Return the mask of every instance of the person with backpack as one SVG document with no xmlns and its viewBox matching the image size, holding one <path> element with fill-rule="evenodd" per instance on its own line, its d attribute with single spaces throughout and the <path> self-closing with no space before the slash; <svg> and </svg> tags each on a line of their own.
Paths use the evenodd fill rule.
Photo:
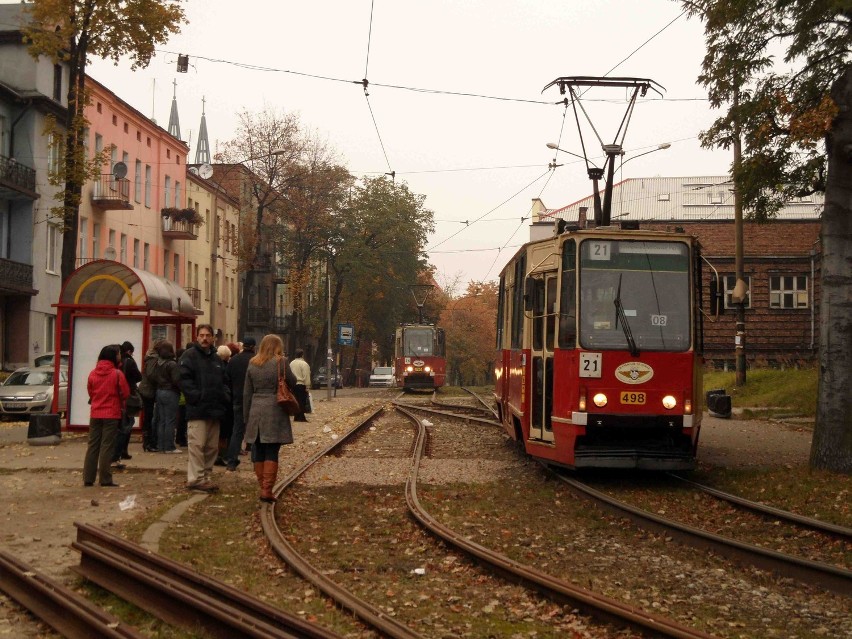
<svg viewBox="0 0 852 639">
<path fill-rule="evenodd" d="M 180 371 L 175 356 L 174 346 L 168 341 L 161 341 L 157 348 L 158 361 L 152 371 L 151 380 L 156 388 L 154 429 L 157 433 L 158 451 L 165 453 L 182 453 L 182 449 L 175 447 L 176 431 L 179 415 L 180 383 Z"/>
<path fill-rule="evenodd" d="M 152 382 L 151 377 L 158 362 L 157 348 L 164 340 L 156 340 L 149 349 L 143 361 L 142 374 L 137 388 L 143 403 L 142 437 L 143 451 L 148 452 L 157 452 L 157 435 L 153 427 L 156 393 L 156 387 Z"/>
</svg>

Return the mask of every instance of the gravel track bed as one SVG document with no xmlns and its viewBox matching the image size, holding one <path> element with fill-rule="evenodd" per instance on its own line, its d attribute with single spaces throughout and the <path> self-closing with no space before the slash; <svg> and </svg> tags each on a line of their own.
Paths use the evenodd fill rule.
<svg viewBox="0 0 852 639">
<path fill-rule="evenodd" d="M 572 582 L 723 637 L 852 637 L 852 612 L 848 599 L 749 567 L 739 566 L 701 550 L 695 550 L 637 528 L 629 523 L 599 512 L 553 480 L 538 465 L 519 455 L 499 429 L 481 428 L 475 436 L 454 423 L 435 418 L 435 442 L 443 442 L 458 455 L 460 443 L 476 441 L 478 446 L 511 453 L 515 461 L 511 472 L 501 473 L 496 483 L 443 485 L 421 492 L 421 501 L 443 523 L 455 529 L 466 529 L 473 540 L 555 575 L 568 576 Z M 697 511 L 708 519 L 692 523 L 697 526 L 712 525 L 714 513 Z M 454 436 L 455 444 L 439 434 L 442 429 Z"/>
<path fill-rule="evenodd" d="M 281 526 L 293 544 L 334 580 L 398 620 L 429 637 L 574 637 L 581 638 L 630 637 L 638 635 L 591 622 L 566 606 L 555 604 L 520 586 L 508 583 L 445 548 L 410 518 L 403 495 L 411 457 L 393 459 L 393 454 L 407 454 L 414 439 L 414 426 L 398 412 L 381 416 L 365 434 L 348 441 L 342 454 L 324 459 L 281 496 L 277 507 Z M 510 470 L 506 459 L 445 459 L 440 455 L 453 452 L 433 437 L 431 458 L 425 461 L 420 481 L 441 484 L 449 480 L 480 482 L 484 473 L 493 479 Z"/>
</svg>

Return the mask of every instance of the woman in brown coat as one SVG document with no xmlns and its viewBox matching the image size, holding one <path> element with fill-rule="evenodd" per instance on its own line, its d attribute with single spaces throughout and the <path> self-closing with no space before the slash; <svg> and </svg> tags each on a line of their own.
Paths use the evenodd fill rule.
<svg viewBox="0 0 852 639">
<path fill-rule="evenodd" d="M 246 427 L 245 440 L 251 444 L 251 456 L 260 488 L 260 500 L 273 503 L 275 499 L 272 489 L 277 479 L 279 451 L 281 445 L 293 443 L 293 434 L 289 415 L 276 402 L 277 386 L 279 374 L 285 376 L 286 382 L 291 391 L 295 387 L 296 381 L 283 354 L 283 343 L 279 336 L 270 334 L 265 336 L 260 343 L 257 354 L 250 360 L 245 379 L 243 402 L 243 413 Z"/>
</svg>

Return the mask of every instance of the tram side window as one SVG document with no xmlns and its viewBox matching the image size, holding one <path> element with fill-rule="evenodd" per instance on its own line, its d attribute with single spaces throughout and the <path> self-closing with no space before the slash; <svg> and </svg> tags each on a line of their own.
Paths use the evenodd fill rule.
<svg viewBox="0 0 852 639">
<path fill-rule="evenodd" d="M 512 312 L 511 339 L 511 344 L 513 349 L 521 348 L 522 344 L 522 336 L 524 320 L 524 285 L 526 270 L 526 260 L 525 256 L 521 256 L 515 264 L 514 275 L 513 305 Z"/>
<path fill-rule="evenodd" d="M 560 300 L 560 314 L 558 343 L 560 348 L 575 348 L 577 334 L 576 323 L 576 244 L 573 239 L 565 242 L 563 246 Z"/>
<path fill-rule="evenodd" d="M 541 279 L 534 279 L 534 288 L 532 336 L 532 348 L 537 351 L 541 351 L 543 346 L 543 327 L 541 319 L 545 312 L 545 282 Z"/>
</svg>

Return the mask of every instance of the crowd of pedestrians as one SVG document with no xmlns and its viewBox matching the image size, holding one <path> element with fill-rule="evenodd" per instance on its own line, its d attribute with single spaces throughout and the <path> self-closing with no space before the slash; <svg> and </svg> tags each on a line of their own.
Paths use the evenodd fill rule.
<svg viewBox="0 0 852 639">
<path fill-rule="evenodd" d="M 251 455 L 262 501 L 274 501 L 273 488 L 277 478 L 280 447 L 293 442 L 291 418 L 276 402 L 278 380 L 281 376 L 300 403 L 301 412 L 292 419 L 306 422 L 305 412 L 310 412 L 310 368 L 301 349 L 297 349 L 292 363 L 284 356 L 282 339 L 275 335 L 266 335 L 258 346 L 254 337 L 246 337 L 241 345 L 233 343 L 216 347 L 214 329 L 207 323 L 196 327 L 195 341 L 177 352 L 169 340 L 155 340 L 142 361 L 141 371 L 133 357 L 134 347 L 130 342 L 102 347 L 96 367 L 89 373 L 90 431 L 83 472 L 84 485 L 116 486 L 112 471 L 125 468 L 122 461 L 132 459 L 128 446 L 136 414 L 141 410 L 140 426 L 143 452 L 171 454 L 187 453 L 187 488 L 193 492 L 211 493 L 219 490 L 213 478 L 213 466 L 221 465 L 235 472 L 243 456 Z"/>
</svg>

